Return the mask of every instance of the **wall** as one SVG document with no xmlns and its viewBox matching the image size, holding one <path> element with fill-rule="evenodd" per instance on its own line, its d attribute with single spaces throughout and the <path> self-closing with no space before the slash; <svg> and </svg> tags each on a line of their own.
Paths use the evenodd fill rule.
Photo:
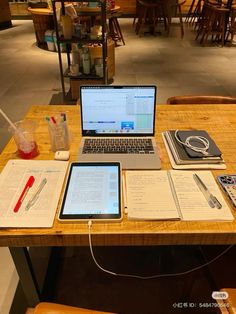
<svg viewBox="0 0 236 314">
<path fill-rule="evenodd" d="M 18 282 L 18 276 L 16 271 L 8 248 L 2 247 L 0 247 L 0 257 L 1 255 L 0 262 L 0 313 L 3 314 L 9 314 L 9 313 L 14 296 L 15 292 Z"/>
</svg>

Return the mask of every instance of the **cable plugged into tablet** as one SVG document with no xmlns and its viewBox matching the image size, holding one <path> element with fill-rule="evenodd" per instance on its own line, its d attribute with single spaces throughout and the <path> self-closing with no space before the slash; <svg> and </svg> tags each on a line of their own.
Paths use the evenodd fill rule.
<svg viewBox="0 0 236 314">
<path fill-rule="evenodd" d="M 185 271 L 177 273 L 171 273 L 157 274 L 149 276 L 142 276 L 138 275 L 126 274 L 116 273 L 106 269 L 99 265 L 94 255 L 92 244 L 91 236 L 92 220 L 89 220 L 88 223 L 89 243 L 91 255 L 97 267 L 104 272 L 114 276 L 127 277 L 132 278 L 143 279 L 143 280 L 147 279 L 151 279 L 176 276 L 180 276 L 185 275 L 209 265 L 218 259 L 229 251 L 234 245 L 230 245 L 224 250 L 219 254 L 208 262 Z"/>
</svg>

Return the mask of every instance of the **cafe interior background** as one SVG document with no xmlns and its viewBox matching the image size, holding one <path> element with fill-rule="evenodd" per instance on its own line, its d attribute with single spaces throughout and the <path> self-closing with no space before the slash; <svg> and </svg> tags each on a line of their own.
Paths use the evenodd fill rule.
<svg viewBox="0 0 236 314">
<path fill-rule="evenodd" d="M 186 17 L 191 4 L 191 0 L 186 0 L 182 6 L 183 17 L 184 35 L 181 35 L 180 21 L 178 17 L 173 17 L 168 35 L 162 22 L 158 22 L 155 34 L 149 32 L 148 26 L 143 27 L 137 35 L 135 28 L 136 0 L 116 0 L 116 5 L 120 7 L 118 19 L 124 42 L 120 38 L 115 42 L 113 62 L 114 70 L 111 84 L 156 84 L 158 89 L 157 103 L 162 104 L 166 103 L 167 98 L 176 95 L 211 95 L 236 96 L 235 78 L 236 74 L 236 65 L 235 40 L 229 41 L 230 35 L 222 46 L 221 42 L 212 42 L 210 37 L 202 45 L 200 38 L 196 39 L 197 32 L 195 24 L 190 17 L 186 23 Z M 42 105 L 49 104 L 53 105 L 63 103 L 63 99 L 57 52 L 49 51 L 45 41 L 45 47 L 38 47 L 36 35 L 31 13 L 28 9 L 28 0 L 1 0 L 0 7 L 0 37 L 1 41 L 0 56 L 0 108 L 14 121 L 21 120 L 32 104 Z M 0 248 L 1 257 L 0 262 L 0 313 L 4 314 L 9 313 L 18 283 L 18 278 L 7 248 Z M 0 152 L 11 137 L 6 122 L 0 117 Z"/>
</svg>

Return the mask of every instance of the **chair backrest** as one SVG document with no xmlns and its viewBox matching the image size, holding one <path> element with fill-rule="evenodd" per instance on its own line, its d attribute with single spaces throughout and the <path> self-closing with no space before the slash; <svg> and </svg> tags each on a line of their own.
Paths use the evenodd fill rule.
<svg viewBox="0 0 236 314">
<path fill-rule="evenodd" d="M 109 312 L 107 312 L 99 311 L 81 308 L 64 305 L 54 303 L 42 302 L 35 307 L 33 314 L 78 314 L 113 314 Z"/>
<path fill-rule="evenodd" d="M 167 99 L 167 104 L 236 104 L 236 97 L 224 96 L 209 96 L 188 95 L 184 96 L 174 96 Z"/>
</svg>

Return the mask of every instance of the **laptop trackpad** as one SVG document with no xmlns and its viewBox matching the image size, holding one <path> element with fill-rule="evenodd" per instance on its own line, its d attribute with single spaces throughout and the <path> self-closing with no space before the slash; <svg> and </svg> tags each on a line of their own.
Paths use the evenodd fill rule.
<svg viewBox="0 0 236 314">
<path fill-rule="evenodd" d="M 95 161 L 99 162 L 112 161 L 116 161 L 121 162 L 122 166 L 122 169 L 160 169 L 161 165 L 160 160 L 156 154 L 151 155 L 147 155 L 143 154 L 138 158 L 137 159 L 137 155 L 119 154 L 79 154 L 78 159 L 78 161 Z"/>
</svg>

